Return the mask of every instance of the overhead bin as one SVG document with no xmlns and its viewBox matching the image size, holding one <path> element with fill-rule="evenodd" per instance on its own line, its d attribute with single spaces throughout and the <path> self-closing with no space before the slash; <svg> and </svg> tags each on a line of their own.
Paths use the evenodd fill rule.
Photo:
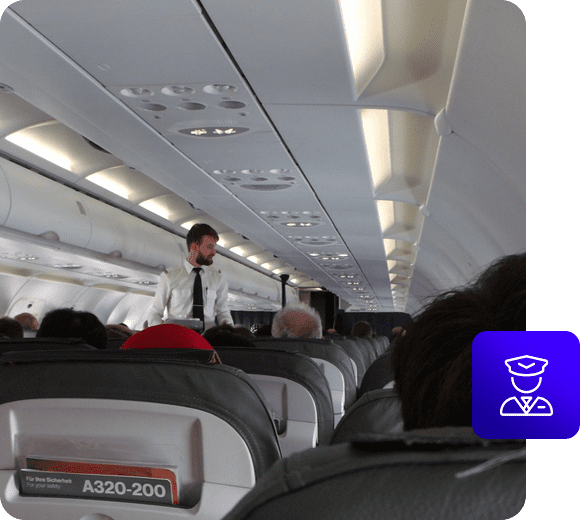
<svg viewBox="0 0 580 520">
<path fill-rule="evenodd" d="M 58 244 L 66 244 L 87 250 L 87 256 L 92 252 L 111 256 L 111 259 L 121 259 L 157 269 L 181 263 L 187 250 L 185 239 L 132 215 L 36 173 L 0 157 L 0 226 L 53 240 Z M 240 263 L 221 255 L 214 258 L 214 265 L 223 272 L 231 291 L 277 303 L 281 298 L 281 287 L 279 282 Z M 289 292 L 290 301 L 298 299 L 297 291 Z"/>
</svg>

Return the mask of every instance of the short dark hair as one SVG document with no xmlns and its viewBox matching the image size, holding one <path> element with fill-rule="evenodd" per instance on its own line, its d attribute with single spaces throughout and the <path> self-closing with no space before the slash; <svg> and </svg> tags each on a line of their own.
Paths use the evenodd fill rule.
<svg viewBox="0 0 580 520">
<path fill-rule="evenodd" d="M 44 337 L 57 338 L 80 338 L 88 344 L 97 348 L 105 349 L 107 342 L 107 332 L 105 327 L 93 313 L 80 311 L 69 308 L 62 308 L 51 311 L 44 317 L 37 333 L 36 337 L 40 338 Z"/>
<path fill-rule="evenodd" d="M 526 326 L 526 254 L 505 256 L 493 264 L 471 285 L 442 294 L 421 311 L 407 330 L 406 334 L 399 337 L 392 347 L 392 361 L 396 388 L 401 400 L 403 420 L 405 430 L 420 428 L 472 425 L 472 342 L 479 332 L 494 330 L 523 331 Z"/>
<path fill-rule="evenodd" d="M 370 323 L 365 321 L 359 321 L 354 324 L 352 328 L 351 335 L 366 338 L 372 337 L 372 327 Z"/>
<path fill-rule="evenodd" d="M 186 239 L 187 247 L 188 252 L 192 243 L 201 244 L 204 236 L 209 236 L 215 239 L 215 240 L 219 240 L 219 236 L 217 232 L 212 227 L 207 224 L 199 223 L 192 226 L 187 235 Z"/>
<path fill-rule="evenodd" d="M 18 339 L 23 338 L 23 328 L 20 323 L 16 320 L 12 318 L 8 317 L 2 317 L 0 320 L 0 336 L 5 336 L 9 338 Z"/>
</svg>

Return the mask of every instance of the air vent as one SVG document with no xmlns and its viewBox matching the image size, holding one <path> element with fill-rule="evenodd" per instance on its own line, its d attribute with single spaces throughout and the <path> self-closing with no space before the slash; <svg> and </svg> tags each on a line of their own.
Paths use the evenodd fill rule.
<svg viewBox="0 0 580 520">
<path fill-rule="evenodd" d="M 223 101 L 219 103 L 218 104 L 219 107 L 227 109 L 241 109 L 246 107 L 246 104 L 242 102 L 233 100 L 226 100 L 228 101 Z"/>
<path fill-rule="evenodd" d="M 332 237 L 288 237 L 295 242 L 302 245 L 315 246 L 319 246 L 321 247 L 326 246 L 333 245 L 337 243 L 337 239 Z"/>
<path fill-rule="evenodd" d="M 293 187 L 293 184 L 245 184 L 240 186 L 241 188 L 249 190 L 260 191 L 278 191 L 286 189 Z"/>
<path fill-rule="evenodd" d="M 200 103 L 199 103 L 188 101 L 179 104 L 179 108 L 183 110 L 192 111 L 196 111 L 203 110 L 207 107 L 206 106 Z"/>
</svg>

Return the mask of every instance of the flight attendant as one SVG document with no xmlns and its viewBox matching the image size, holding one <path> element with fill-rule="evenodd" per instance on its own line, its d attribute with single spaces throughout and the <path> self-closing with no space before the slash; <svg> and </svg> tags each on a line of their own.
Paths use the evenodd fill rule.
<svg viewBox="0 0 580 520">
<path fill-rule="evenodd" d="M 536 397 L 528 395 L 533 393 L 540 387 L 542 380 L 541 374 L 544 372 L 545 367 L 548 363 L 548 360 L 527 355 L 509 359 L 505 361 L 510 373 L 518 378 L 511 377 L 512 384 L 516 390 L 522 394 L 527 394 L 519 397 L 514 396 L 507 399 L 503 402 L 500 411 L 500 415 L 505 416 L 552 416 L 553 410 L 551 403 L 543 397 Z"/>
<path fill-rule="evenodd" d="M 216 316 L 219 324 L 234 324 L 227 301 L 228 293 L 227 282 L 219 269 L 212 267 L 213 259 L 216 253 L 216 245 L 219 239 L 217 232 L 209 225 L 200 223 L 193 226 L 186 236 L 188 255 L 181 264 L 168 269 L 161 274 L 157 291 L 149 314 L 148 325 L 152 326 L 161 324 L 165 309 L 167 309 L 167 319 L 199 319 L 202 323 L 202 331 L 214 326 Z"/>
</svg>

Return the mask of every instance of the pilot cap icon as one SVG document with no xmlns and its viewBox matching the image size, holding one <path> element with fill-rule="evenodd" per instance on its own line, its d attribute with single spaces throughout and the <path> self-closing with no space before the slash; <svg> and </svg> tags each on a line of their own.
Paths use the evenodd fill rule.
<svg viewBox="0 0 580 520">
<path fill-rule="evenodd" d="M 538 375 L 544 372 L 545 368 L 549 360 L 527 355 L 517 357 L 505 360 L 505 364 L 509 367 L 509 373 L 519 376 L 529 377 Z"/>
</svg>

